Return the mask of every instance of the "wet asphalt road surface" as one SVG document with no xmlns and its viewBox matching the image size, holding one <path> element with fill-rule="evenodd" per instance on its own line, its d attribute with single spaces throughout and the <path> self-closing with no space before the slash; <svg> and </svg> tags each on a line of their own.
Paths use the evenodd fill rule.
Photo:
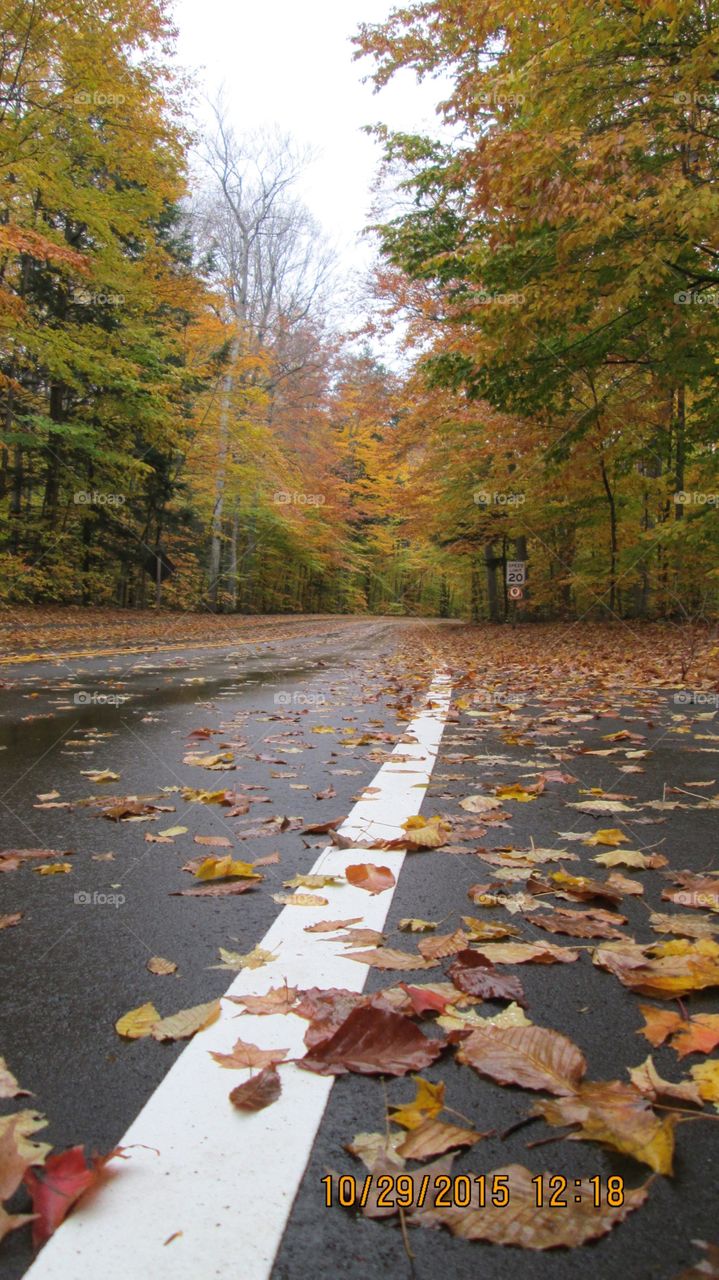
<svg viewBox="0 0 719 1280">
<path fill-rule="evenodd" d="M 226 990 L 229 974 L 212 969 L 220 945 L 246 952 L 262 937 L 280 909 L 270 898 L 290 875 L 309 868 L 326 839 L 291 831 L 241 837 L 271 816 L 301 816 L 306 824 L 344 816 L 403 731 L 393 706 L 399 688 L 420 687 L 416 669 L 394 683 L 397 644 L 410 638 L 411 624 L 371 622 L 301 643 L 287 639 L 255 650 L 104 659 L 6 669 L 1 750 L 3 848 L 70 850 L 71 874 L 42 877 L 32 860 L 0 877 L 0 913 L 23 911 L 21 924 L 0 932 L 1 1053 L 50 1124 L 42 1136 L 59 1148 L 81 1143 L 98 1152 L 113 1147 L 183 1047 L 118 1039 L 115 1018 L 152 998 L 163 1015 L 214 998 Z M 461 709 L 447 726 L 423 812 L 464 818 L 457 801 L 486 787 L 535 778 L 550 767 L 570 773 L 575 783 L 550 782 L 535 803 L 506 802 L 512 819 L 480 839 L 482 847 L 568 847 L 580 857 L 566 869 L 606 877 L 590 858 L 598 850 L 560 840 L 557 833 L 620 825 L 636 848 L 662 851 L 673 868 L 703 871 L 717 868 L 717 812 L 694 804 L 719 788 L 697 788 L 691 809 L 640 812 L 641 824 L 620 813 L 600 820 L 566 807 L 583 788 L 599 787 L 646 800 L 661 799 L 665 788 L 719 777 L 717 722 L 675 703 L 667 692 L 639 693 L 632 698 L 604 695 L 599 719 L 577 698 L 565 699 L 557 724 L 539 722 L 548 710 L 527 698 L 515 713 L 524 728 L 507 742 L 507 711 L 492 705 L 478 717 Z M 607 1236 L 581 1249 L 541 1254 L 458 1240 L 443 1231 L 411 1230 L 412 1261 L 398 1226 L 325 1206 L 321 1178 L 330 1170 L 361 1175 L 363 1168 L 342 1149 L 356 1133 L 385 1128 L 385 1088 L 382 1080 L 350 1074 L 337 1080 L 273 1269 L 274 1280 L 459 1277 L 561 1280 L 587 1275 L 604 1280 L 671 1280 L 697 1257 L 691 1240 L 716 1238 L 716 1123 L 694 1120 L 677 1127 L 676 1177 L 653 1179 L 648 1203 Z M 651 1052 L 660 1074 L 676 1080 L 688 1070 L 669 1048 L 654 1049 L 639 1035 L 641 1001 L 592 964 L 588 951 L 575 964 L 510 968 L 522 978 L 532 1022 L 564 1032 L 579 1045 L 588 1059 L 587 1079 L 622 1079 Z M 493 868 L 473 854 L 476 839 L 462 853 L 420 852 L 406 859 L 387 921 L 388 945 L 409 949 L 417 940 L 391 931 L 406 915 L 441 921 L 442 933 L 459 926 L 461 914 L 482 914 L 466 897 L 471 884 L 493 881 Z M 647 1168 L 591 1142 L 566 1142 L 539 1120 L 505 1138 L 491 1137 L 455 1160 L 453 1172 L 483 1173 L 515 1162 L 577 1178 L 621 1173 L 630 1187 L 646 1182 Z M 192 836 L 229 834 L 238 841 L 236 857 L 282 854 L 258 891 L 234 898 L 205 900 L 170 896 L 193 882 L 181 865 L 202 851 Z M 527 1116 L 533 1095 L 493 1084 L 447 1054 L 423 1075 L 446 1084 L 448 1104 L 480 1130 L 503 1132 Z M 58 791 L 60 804 L 97 796 L 155 795 L 178 786 L 242 788 L 253 801 L 248 816 L 229 820 L 218 804 L 187 804 L 171 789 L 164 794 L 175 809 L 148 823 L 108 822 L 96 807 L 37 809 L 38 795 Z M 673 910 L 659 899 L 666 882 L 658 872 L 623 871 L 646 885 L 643 898 L 625 897 L 618 909 L 628 917 L 627 934 L 641 942 L 656 941 L 647 910 Z M 582 754 L 609 746 L 604 736 L 627 728 L 646 736 L 642 773 L 619 773 L 629 757 Z M 233 743 L 239 769 L 221 774 L 181 763 L 188 745 L 202 751 Z M 3 1277 L 20 1277 L 32 1258 L 26 1231 L 17 1231 L 0 1245 Z M 367 989 L 442 978 L 442 970 L 395 975 L 369 970 Z M 381 739 L 365 746 L 340 747 L 339 731 L 370 726 Z M 144 967 L 152 954 L 177 961 L 178 975 L 156 978 Z M 569 945 L 571 939 L 545 934 L 517 915 L 523 938 Z M 411 1081 L 390 1079 L 385 1087 L 390 1104 L 413 1096 Z M 717 1012 L 717 999 L 701 992 L 687 1000 L 690 1013 Z M 144 837 L 179 824 L 189 829 L 170 844 L 147 843 Z M 122 780 L 99 785 L 82 776 L 81 769 L 111 769 Z M 187 738 L 197 727 L 221 730 L 204 742 Z M 98 696 L 128 697 L 126 702 L 99 702 Z M 0 1115 L 19 1105 L 0 1101 Z M 489 919 L 509 919 L 500 907 Z M 336 795 L 316 800 L 331 785 Z"/>
</svg>

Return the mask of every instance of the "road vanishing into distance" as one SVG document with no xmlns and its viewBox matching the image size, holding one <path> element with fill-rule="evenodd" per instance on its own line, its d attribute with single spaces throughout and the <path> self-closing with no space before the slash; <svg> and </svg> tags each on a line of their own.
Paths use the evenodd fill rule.
<svg viewBox="0 0 719 1280">
<path fill-rule="evenodd" d="M 363 1180 L 368 1168 L 345 1148 L 360 1134 L 385 1134 L 387 1110 L 415 1097 L 411 1075 L 321 1074 L 281 1064 L 282 1096 L 255 1114 L 233 1108 L 228 1095 L 251 1071 L 222 1068 L 211 1053 L 230 1053 L 236 1040 L 302 1057 L 309 1023 L 297 1015 L 252 1013 L 251 997 L 282 988 L 364 991 L 446 982 L 452 949 L 431 968 L 390 972 L 347 956 L 365 944 L 414 953 L 425 934 L 399 930 L 400 921 L 419 918 L 450 937 L 466 916 L 515 926 L 522 940 L 579 947 L 574 963 L 508 965 L 501 973 L 521 979 L 520 1006 L 537 1026 L 553 1028 L 581 1046 L 591 1080 L 622 1079 L 651 1052 L 660 1075 L 677 1077 L 676 1055 L 641 1038 L 637 997 L 590 961 L 600 939 L 555 937 L 533 926 L 520 901 L 491 907 L 491 893 L 515 893 L 520 876 L 498 869 L 496 850 L 563 849 L 579 859 L 537 868 L 606 877 L 577 834 L 620 825 L 634 848 L 667 854 L 672 866 L 704 873 L 716 856 L 716 812 L 700 804 L 667 812 L 630 806 L 601 820 L 568 806 L 593 790 L 650 801 L 691 782 L 697 798 L 713 794 L 719 744 L 710 710 L 680 706 L 664 690 L 613 691 L 495 690 L 480 701 L 482 653 L 463 663 L 457 655 L 472 648 L 472 630 L 456 624 L 393 619 L 286 620 L 269 639 L 233 645 L 11 662 L 2 667 L 0 915 L 21 917 L 0 932 L 0 1053 L 29 1096 L 0 1101 L 0 1117 L 27 1106 L 49 1120 L 35 1140 L 100 1153 L 126 1148 L 34 1260 L 28 1230 L 12 1231 L 0 1245 L 0 1273 L 9 1280 L 102 1280 L 152 1276 L 154 1280 L 355 1280 L 491 1276 L 497 1280 L 672 1279 L 696 1259 L 691 1241 L 716 1236 L 717 1148 L 710 1119 L 677 1125 L 674 1179 L 598 1143 L 563 1140 L 567 1131 L 527 1117 L 537 1094 L 492 1082 L 445 1051 L 415 1073 L 445 1089 L 446 1120 L 488 1136 L 455 1154 L 451 1176 L 521 1165 L 566 1177 L 570 1201 L 576 1179 L 622 1177 L 628 1190 L 649 1184 L 646 1204 L 583 1249 L 536 1252 L 457 1238 L 444 1229 L 418 1229 L 397 1213 L 374 1217 L 338 1204 L 338 1174 Z M 220 1016 L 189 1040 L 125 1039 L 114 1026 L 125 1014 L 151 1002 L 162 1018 L 222 998 Z M 625 916 L 627 938 L 656 943 L 648 915 L 672 908 L 659 897 L 668 882 L 652 871 L 645 896 L 629 889 L 612 910 Z M 260 865 L 248 892 L 188 895 L 180 891 L 231 883 L 197 878 L 203 860 L 228 855 Z M 441 848 L 394 849 L 419 810 L 453 831 Z M 460 800 L 512 783 L 520 789 L 497 820 L 461 808 Z M 342 879 L 347 867 L 367 863 L 389 869 L 391 884 L 374 893 Z M 430 1041 L 443 1035 L 433 1018 L 440 1001 L 420 1024 Z M 339 878 L 335 884 L 286 884 L 307 874 Z M 691 1000 L 691 1013 L 716 1010 L 701 991 Z M 497 1015 L 508 1002 L 487 999 L 480 1013 Z M 322 921 L 351 922 L 332 931 L 306 931 Z M 150 972 L 149 960 L 168 959 L 171 972 Z M 12 865 L 12 851 L 34 853 Z M 520 795 L 540 779 L 542 792 Z"/>
</svg>

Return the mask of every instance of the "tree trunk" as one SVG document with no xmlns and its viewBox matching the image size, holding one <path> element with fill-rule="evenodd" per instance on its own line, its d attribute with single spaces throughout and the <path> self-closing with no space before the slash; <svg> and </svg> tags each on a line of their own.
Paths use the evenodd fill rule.
<svg viewBox="0 0 719 1280">
<path fill-rule="evenodd" d="M 218 437 L 218 452 L 217 471 L 215 481 L 215 497 L 211 525 L 211 541 L 209 563 L 208 603 L 211 610 L 216 610 L 218 606 L 222 551 L 222 532 L 230 427 L 230 417 L 232 410 L 232 396 L 235 378 L 235 370 L 240 350 L 239 334 L 236 334 L 231 343 L 228 369 L 223 380 Z"/>
</svg>

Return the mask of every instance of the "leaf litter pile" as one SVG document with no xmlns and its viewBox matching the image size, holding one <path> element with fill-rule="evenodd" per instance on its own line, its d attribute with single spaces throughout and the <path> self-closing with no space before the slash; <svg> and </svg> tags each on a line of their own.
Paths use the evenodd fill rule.
<svg viewBox="0 0 719 1280">
<path fill-rule="evenodd" d="M 368 969 L 370 992 L 273 987 L 263 995 L 230 997 L 245 1013 L 307 1021 L 303 1057 L 237 1040 L 230 1054 L 213 1054 L 218 1069 L 250 1073 L 228 1093 L 238 1119 L 273 1105 L 281 1095 L 283 1070 L 302 1070 L 339 1078 L 342 1089 L 355 1074 L 376 1077 L 384 1118 L 377 1130 L 346 1135 L 355 1177 L 407 1174 L 413 1184 L 461 1174 L 505 1182 L 512 1207 L 438 1206 L 386 1207 L 373 1191 L 357 1212 L 399 1227 L 445 1228 L 458 1237 L 532 1249 L 578 1246 L 605 1234 L 647 1202 L 657 1178 L 674 1178 L 677 1141 L 690 1161 L 692 1122 L 719 1120 L 719 1012 L 708 1003 L 719 984 L 719 882 L 709 838 L 719 805 L 719 739 L 714 710 L 673 697 L 677 690 L 717 688 L 717 653 L 705 644 L 685 659 L 681 634 L 649 628 L 630 654 L 621 633 L 597 626 L 565 641 L 557 629 L 535 628 L 531 635 L 490 632 L 491 644 L 477 645 L 477 629 L 439 633 L 426 628 L 426 653 L 404 650 L 394 688 L 398 720 L 411 720 L 413 701 L 442 657 L 453 682 L 452 710 L 427 802 L 399 840 L 359 842 L 345 879 L 373 896 L 394 888 L 395 876 L 365 851 L 404 848 L 432 876 L 454 898 L 451 909 L 400 917 L 394 934 L 363 928 L 362 917 L 332 919 L 306 926 L 318 944 L 341 941 L 345 958 Z M 280 854 L 238 859 L 234 842 L 298 831 L 339 844 L 339 816 L 315 824 L 284 814 L 258 821 L 251 807 L 265 799 L 262 788 L 224 785 L 248 744 L 204 726 L 191 732 L 183 763 L 222 775 L 220 787 L 181 786 L 150 796 L 94 796 L 80 803 L 111 823 L 168 824 L 143 835 L 146 843 L 173 843 L 188 830 L 165 816 L 189 805 L 221 806 L 226 818 L 238 819 L 231 837 L 194 835 L 199 852 L 181 865 L 195 882 L 181 896 L 235 896 L 257 888 Z M 1 1199 L 7 1206 L 22 1183 L 31 1195 L 33 1215 L 0 1209 L 0 1237 L 31 1220 L 36 1243 L 42 1243 L 85 1189 L 102 1177 L 108 1157 L 86 1156 L 79 1147 L 54 1155 L 31 1136 L 45 1119 L 25 1109 L 0 1120 Z M 637 1043 L 615 1038 L 615 1076 L 595 1079 L 579 1037 L 566 1035 L 563 978 L 579 965 L 602 977 L 601 1007 L 583 1010 L 585 1016 L 605 1019 L 614 999 L 635 1001 Z M 116 1034 L 125 1039 L 183 1040 L 212 1024 L 220 1012 L 217 1000 L 163 1016 L 152 1000 L 116 1018 Z M 552 1164 L 533 1154 L 546 1143 L 596 1144 L 592 1168 L 603 1174 L 599 1204 L 585 1173 L 560 1213 L 550 1203 Z M 269 751 L 253 755 L 291 779 L 309 733 L 336 732 L 329 725 L 281 731 Z M 300 874 L 284 880 L 278 906 L 323 906 L 322 888 L 342 880 Z M 401 738 L 371 727 L 343 735 L 345 749 L 370 748 L 362 758 L 381 763 Z M 528 1165 L 482 1159 L 483 1143 L 494 1150 L 525 1126 Z M 438 1071 L 452 1079 L 451 1062 L 476 1100 L 472 1118 L 455 1111 Z M 256 946 L 242 953 L 220 948 L 220 967 L 235 972 L 277 959 Z M 683 860 L 679 824 L 689 822 L 708 837 L 699 867 Z M 681 764 L 679 776 L 661 778 L 656 754 L 669 746 Z M 621 1205 L 608 1198 L 606 1177 L 619 1167 L 625 1179 Z M 24 1093 L 0 1058 L 0 1098 Z M 504 1138 L 494 1122 L 501 1092 L 509 1099 L 511 1120 Z M 11 850 L 0 855 L 13 871 L 43 851 Z M 157 956 L 146 967 L 156 977 L 172 976 L 176 963 Z M 563 817 L 550 831 L 541 814 L 550 801 Z M 560 1027 L 535 1016 L 534 1008 L 555 1011 Z M 117 776 L 98 770 L 90 781 L 110 784 Z M 0 928 L 19 924 L 23 913 L 9 913 Z M 537 1202 L 537 1174 L 550 1190 Z M 56 851 L 60 867 L 71 851 Z"/>
</svg>

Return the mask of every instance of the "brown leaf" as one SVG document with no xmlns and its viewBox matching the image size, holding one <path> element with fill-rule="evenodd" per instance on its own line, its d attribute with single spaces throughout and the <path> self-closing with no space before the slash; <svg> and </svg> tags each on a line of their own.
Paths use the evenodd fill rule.
<svg viewBox="0 0 719 1280">
<path fill-rule="evenodd" d="M 562 1126 L 576 1124 L 580 1126 L 573 1138 L 600 1142 L 647 1165 L 657 1173 L 668 1175 L 672 1173 L 675 1116 L 670 1115 L 661 1120 L 654 1113 L 648 1100 L 633 1086 L 619 1081 L 583 1082 L 571 1096 L 539 1101 L 534 1104 L 533 1114 L 542 1115 L 548 1124 Z"/>
<path fill-rule="evenodd" d="M 472 1032 L 459 1046 L 456 1056 L 458 1062 L 467 1064 L 501 1084 L 512 1084 L 531 1089 L 540 1089 L 559 1095 L 574 1093 L 586 1070 L 586 1062 L 582 1053 L 573 1042 L 556 1031 L 536 1026 L 503 1028 L 496 1026 Z"/>
<path fill-rule="evenodd" d="M 0 930 L 15 926 L 20 923 L 24 913 L 22 912 L 17 912 L 0 916 Z"/>
<path fill-rule="evenodd" d="M 561 1247 L 575 1247 L 605 1234 L 646 1201 L 648 1191 L 644 1188 L 625 1190 L 623 1204 L 617 1208 L 606 1205 L 606 1192 L 602 1189 L 601 1207 L 594 1207 L 595 1185 L 589 1180 L 573 1181 L 569 1204 L 560 1210 L 550 1204 L 555 1185 L 551 1183 L 552 1173 L 543 1174 L 542 1207 L 537 1206 L 536 1172 L 519 1165 L 508 1165 L 485 1174 L 486 1186 L 493 1187 L 499 1177 L 499 1195 L 506 1191 L 508 1208 L 492 1203 L 490 1196 L 484 1208 L 431 1208 L 415 1214 L 413 1219 L 423 1226 L 444 1225 L 457 1237 L 539 1250 Z M 467 1175 L 472 1185 L 474 1175 Z"/>
<path fill-rule="evenodd" d="M 339 1075 L 351 1071 L 363 1074 L 402 1075 L 409 1071 L 420 1071 L 431 1064 L 442 1051 L 445 1041 L 429 1040 L 409 1019 L 398 1014 L 371 1007 L 360 1007 L 353 1011 L 330 1038 L 315 1045 L 296 1065 L 322 1075 Z"/>
<path fill-rule="evenodd" d="M 397 970 L 408 971 L 430 969 L 438 966 L 438 962 L 423 958 L 418 954 L 409 953 L 386 947 L 344 953 L 343 958 L 357 961 L 382 970 Z"/>
<path fill-rule="evenodd" d="M 268 1066 L 249 1080 L 233 1089 L 229 1096 L 231 1103 L 240 1110 L 253 1113 L 263 1109 L 275 1102 L 281 1094 L 281 1083 L 279 1075 L 274 1066 Z"/>
<path fill-rule="evenodd" d="M 356 917 L 343 920 L 327 921 L 322 921 L 309 926 L 304 926 L 304 931 L 310 933 L 335 932 L 346 927 L 357 924 L 361 922 L 362 917 Z"/>
<path fill-rule="evenodd" d="M 418 950 L 425 959 L 438 960 L 456 954 L 466 948 L 467 944 L 470 940 L 469 935 L 460 928 L 451 934 L 437 935 L 427 938 L 423 938 L 418 944 Z"/>
<path fill-rule="evenodd" d="M 251 1043 L 238 1039 L 230 1054 L 212 1051 L 210 1056 L 224 1068 L 232 1069 L 251 1068 L 263 1068 L 273 1066 L 285 1060 L 289 1049 L 276 1049 L 264 1050 Z"/>
<path fill-rule="evenodd" d="M 487 959 L 477 951 L 467 949 L 458 953 L 457 958 L 447 970 L 448 975 L 458 990 L 487 999 L 516 1001 L 525 1007 L 526 1001 L 520 980 L 516 976 L 498 973 Z"/>
<path fill-rule="evenodd" d="M 608 917 L 625 921 L 624 917 L 600 911 L 580 911 L 558 908 L 551 913 L 540 914 L 532 913 L 531 922 L 546 931 L 582 938 L 600 937 L 610 939 L 621 939 L 627 937 L 609 922 Z"/>
<path fill-rule="evenodd" d="M 224 998 L 233 1003 L 243 1006 L 242 1012 L 254 1015 L 264 1015 L 285 1014 L 289 1013 L 296 1003 L 299 994 L 297 988 L 286 986 L 276 988 L 272 988 L 264 995 L 259 996 L 255 995 L 241 996 L 228 995 Z"/>
<path fill-rule="evenodd" d="M 482 955 L 493 964 L 552 963 L 567 963 L 575 961 L 579 958 L 580 952 L 574 949 L 540 941 L 526 943 L 522 942 L 492 943 L 473 948 L 475 952 Z"/>
<path fill-rule="evenodd" d="M 170 896 L 195 896 L 208 897 L 233 896 L 249 892 L 257 888 L 258 881 L 239 881 L 230 883 L 210 884 L 205 886 L 180 890 L 171 892 Z"/>
<path fill-rule="evenodd" d="M 654 1065 L 652 1057 L 648 1056 L 642 1064 L 628 1070 L 632 1085 L 651 1101 L 667 1105 L 677 1105 L 681 1107 L 688 1105 L 703 1106 L 703 1101 L 697 1085 L 691 1081 L 671 1082 L 660 1077 Z"/>
<path fill-rule="evenodd" d="M 434 1119 L 428 1119 L 420 1126 L 410 1131 L 396 1151 L 406 1159 L 423 1160 L 441 1155 L 454 1148 L 471 1146 L 488 1135 L 467 1128 L 463 1128 Z"/>
</svg>

